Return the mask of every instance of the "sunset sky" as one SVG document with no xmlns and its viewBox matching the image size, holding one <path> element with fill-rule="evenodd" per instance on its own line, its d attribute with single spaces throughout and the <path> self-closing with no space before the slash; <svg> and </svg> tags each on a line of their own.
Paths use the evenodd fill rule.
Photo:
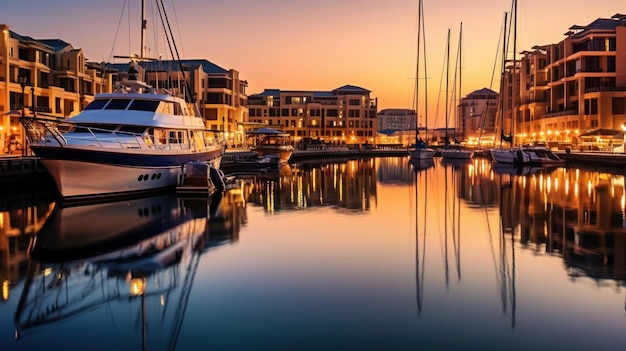
<svg viewBox="0 0 626 351">
<path fill-rule="evenodd" d="M 181 58 L 206 59 L 224 68 L 239 70 L 241 78 L 248 81 L 248 94 L 260 93 L 267 88 L 290 90 L 330 90 L 348 84 L 359 86 L 372 91 L 372 97 L 378 97 L 379 108 L 411 108 L 413 102 L 417 37 L 416 33 L 418 0 L 318 0 L 313 2 L 294 0 L 237 0 L 221 1 L 199 0 L 164 0 Z M 39 39 L 59 38 L 83 50 L 88 60 L 116 62 L 111 55 L 126 55 L 139 52 L 139 0 L 61 0 L 0 0 L 0 23 L 8 24 L 15 33 Z M 443 106 L 445 93 L 444 57 L 447 31 L 451 30 L 451 78 L 454 74 L 460 23 L 463 22 L 462 45 L 462 96 L 484 87 L 498 91 L 498 80 L 491 81 L 496 60 L 504 13 L 511 10 L 511 0 L 424 0 L 430 115 L 442 122 L 437 115 L 445 112 L 433 112 L 437 105 Z M 560 42 L 571 25 L 586 25 L 598 18 L 609 18 L 617 13 L 626 13 L 626 6 L 618 0 L 518 0 L 518 52 L 533 46 Z M 156 36 L 153 27 L 158 16 L 152 1 L 147 1 L 147 56 L 170 58 L 160 28 Z"/>
</svg>

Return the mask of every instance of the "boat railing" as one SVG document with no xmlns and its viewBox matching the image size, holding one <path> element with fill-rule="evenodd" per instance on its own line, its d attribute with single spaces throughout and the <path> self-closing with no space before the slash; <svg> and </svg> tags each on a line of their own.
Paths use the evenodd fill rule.
<svg viewBox="0 0 626 351">
<path fill-rule="evenodd" d="M 128 131 L 115 130 L 111 128 L 106 128 L 90 126 L 75 126 L 57 121 L 29 117 L 22 119 L 30 145 L 43 146 L 59 146 L 64 147 L 70 144 L 72 145 L 95 146 L 105 149 L 115 148 L 151 150 L 157 149 L 160 150 L 188 150 L 198 146 L 201 150 L 204 146 L 195 144 L 195 140 L 168 140 L 151 134 Z M 222 141 L 218 139 L 213 141 L 219 143 Z"/>
</svg>

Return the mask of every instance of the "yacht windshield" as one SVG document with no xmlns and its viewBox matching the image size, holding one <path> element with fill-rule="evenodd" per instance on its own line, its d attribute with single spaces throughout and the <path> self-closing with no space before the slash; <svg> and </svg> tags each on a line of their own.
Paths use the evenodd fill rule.
<svg viewBox="0 0 626 351">
<path fill-rule="evenodd" d="M 103 99 L 105 100 L 96 100 L 92 101 L 89 105 L 85 107 L 85 110 L 88 110 L 101 109 L 106 105 L 109 100 L 107 99 Z"/>
</svg>

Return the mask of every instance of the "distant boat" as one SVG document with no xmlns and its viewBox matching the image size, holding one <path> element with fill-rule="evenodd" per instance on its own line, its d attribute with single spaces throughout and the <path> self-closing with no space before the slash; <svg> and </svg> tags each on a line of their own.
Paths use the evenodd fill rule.
<svg viewBox="0 0 626 351">
<path fill-rule="evenodd" d="M 423 10 L 423 1 L 420 0 L 418 7 L 418 20 L 417 43 L 416 75 L 415 82 L 415 91 L 414 100 L 416 117 L 417 117 L 419 102 L 419 84 L 420 56 L 421 50 L 424 50 L 424 76 L 427 72 L 426 65 L 425 49 L 422 49 L 421 41 L 425 40 Z M 428 147 L 427 142 L 419 137 L 419 130 L 417 120 L 415 122 L 415 142 L 413 147 L 409 148 L 409 154 L 412 159 L 432 159 L 436 152 L 433 148 Z M 428 114 L 427 81 L 424 81 L 425 89 L 425 98 L 424 98 L 426 118 L 426 126 L 425 133 L 426 135 L 426 140 L 428 136 Z"/>
<path fill-rule="evenodd" d="M 560 157 L 552 152 L 548 147 L 544 146 L 524 146 L 520 149 L 524 152 L 529 155 L 530 160 L 529 163 L 533 165 L 539 165 L 544 166 L 553 165 L 551 166 L 563 165 L 566 163 L 565 159 L 560 158 Z"/>
<path fill-rule="evenodd" d="M 270 162 L 274 162 L 278 164 L 287 164 L 294 150 L 293 146 L 290 143 L 289 134 L 268 127 L 264 127 L 246 132 L 247 137 L 252 141 L 250 146 L 255 151 L 256 151 L 264 163 Z"/>
</svg>

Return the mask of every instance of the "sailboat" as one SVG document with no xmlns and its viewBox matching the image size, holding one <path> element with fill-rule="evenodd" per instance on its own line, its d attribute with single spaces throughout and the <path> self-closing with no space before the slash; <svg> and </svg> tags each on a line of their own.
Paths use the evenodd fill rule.
<svg viewBox="0 0 626 351">
<path fill-rule="evenodd" d="M 445 148 L 441 152 L 443 159 L 455 159 L 468 160 L 474 157 L 474 150 L 464 149 L 459 147 L 455 148 L 450 147 L 450 143 L 448 135 L 448 124 L 449 118 L 448 113 L 449 109 L 447 104 L 448 100 L 446 96 L 446 132 Z M 462 31 L 462 22 L 460 28 L 458 49 L 457 64 L 456 68 L 458 69 L 459 74 L 458 93 L 455 88 L 455 94 L 461 94 L 461 53 Z M 450 34 L 448 30 L 447 64 L 449 67 L 449 38 Z M 460 121 L 456 120 L 455 123 L 455 132 Z M 449 81 L 446 77 L 446 95 L 448 90 L 447 86 Z M 449 69 L 445 71 L 447 76 Z M 456 73 L 455 75 L 455 85 L 456 83 Z"/>
<path fill-rule="evenodd" d="M 517 9 L 517 0 L 512 0 L 513 14 L 513 56 L 512 65 L 509 71 L 509 75 L 512 88 L 512 98 L 513 104 L 511 122 L 511 133 L 507 136 L 504 131 L 504 121 L 505 99 L 503 95 L 507 89 L 505 89 L 505 78 L 507 73 L 506 66 L 507 59 L 508 35 L 506 24 L 507 20 L 507 16 L 505 12 L 504 27 L 504 34 L 502 56 L 502 73 L 500 87 L 500 97 L 499 102 L 500 108 L 498 109 L 500 129 L 500 148 L 493 148 L 490 152 L 493 161 L 498 163 L 515 164 L 519 165 L 530 163 L 530 156 L 521 149 L 516 147 L 503 148 L 501 143 L 506 142 L 513 146 L 514 144 L 514 129 L 516 114 L 515 102 L 516 98 L 516 94 L 515 83 L 517 67 L 516 51 L 517 49 L 516 45 Z"/>
<path fill-rule="evenodd" d="M 145 10 L 142 11 L 141 52 L 140 56 L 125 56 L 131 60 L 128 72 L 128 77 L 117 83 L 114 92 L 97 94 L 92 102 L 76 116 L 59 121 L 41 116 L 31 116 L 21 118 L 31 149 L 54 179 L 59 193 L 64 199 L 79 199 L 87 197 L 107 197 L 136 192 L 145 192 L 175 187 L 182 174 L 182 166 L 190 162 L 206 162 L 215 168 L 219 168 L 224 146 L 221 138 L 216 137 L 214 131 L 206 129 L 189 83 L 184 84 L 180 94 L 175 94 L 165 89 L 157 89 L 143 81 L 139 61 L 148 60 L 144 55 Z M 175 46 L 173 39 L 168 38 L 168 43 Z"/>
<path fill-rule="evenodd" d="M 415 96 L 414 97 L 415 111 L 417 116 L 419 103 L 419 79 L 420 57 L 420 51 L 422 48 L 421 42 L 424 41 L 423 45 L 424 57 L 424 79 L 426 79 L 427 72 L 425 50 L 425 31 L 423 9 L 423 0 L 419 0 L 418 11 L 417 57 L 416 62 Z M 415 126 L 415 143 L 413 147 L 409 149 L 409 154 L 412 159 L 432 159 L 435 154 L 435 150 L 427 146 L 427 141 L 420 138 L 419 135 L 419 127 L 416 119 Z M 428 138 L 428 107 L 427 80 L 425 80 L 424 98 L 426 119 L 425 122 L 426 128 L 425 133 Z"/>
</svg>

